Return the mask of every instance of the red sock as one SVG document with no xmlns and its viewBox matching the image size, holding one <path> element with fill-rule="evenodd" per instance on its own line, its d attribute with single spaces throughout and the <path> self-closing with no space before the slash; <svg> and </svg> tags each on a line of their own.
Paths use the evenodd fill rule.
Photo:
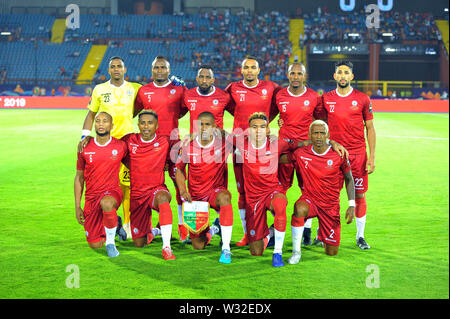
<svg viewBox="0 0 450 319">
<path fill-rule="evenodd" d="M 113 211 L 107 212 L 103 212 L 103 222 L 105 227 L 108 228 L 112 228 L 116 227 L 118 223 L 118 219 L 116 209 L 111 210 Z"/>
<path fill-rule="evenodd" d="M 159 211 L 160 215 L 159 218 L 160 226 L 167 225 L 171 225 L 173 221 L 173 218 L 171 208 L 169 203 L 163 203 L 159 204 Z"/>
<path fill-rule="evenodd" d="M 273 209 L 275 213 L 274 224 L 274 228 L 279 231 L 281 232 L 285 232 L 286 228 L 287 220 L 286 212 L 287 200 L 283 198 L 275 198 L 272 202 Z"/>
<path fill-rule="evenodd" d="M 220 225 L 225 226 L 232 226 L 233 224 L 233 209 L 231 204 L 229 205 L 223 206 L 220 208 L 220 212 L 219 219 Z"/>
<path fill-rule="evenodd" d="M 304 225 L 304 217 L 297 218 L 295 215 L 292 215 L 291 224 L 291 226 L 296 227 L 303 227 Z"/>
<path fill-rule="evenodd" d="M 364 217 L 366 214 L 367 210 L 367 206 L 365 197 L 361 198 L 356 198 L 355 201 L 356 205 L 355 210 L 355 217 L 360 218 Z"/>
</svg>

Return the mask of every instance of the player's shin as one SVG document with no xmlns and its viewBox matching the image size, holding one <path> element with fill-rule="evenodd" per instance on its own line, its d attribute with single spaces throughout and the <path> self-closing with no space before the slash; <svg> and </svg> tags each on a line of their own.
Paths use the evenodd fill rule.
<svg viewBox="0 0 450 319">
<path fill-rule="evenodd" d="M 169 247 L 170 249 L 170 242 L 172 231 L 172 224 L 173 220 L 172 211 L 169 203 L 163 203 L 159 204 L 159 210 L 160 216 L 159 216 L 161 235 L 163 242 L 163 248 Z"/>
<path fill-rule="evenodd" d="M 230 205 L 226 205 L 221 207 L 220 210 L 219 222 L 220 222 L 222 238 L 222 250 L 226 249 L 230 250 L 230 244 L 232 232 L 233 218 L 233 211 L 231 203 Z"/>
<path fill-rule="evenodd" d="M 286 226 L 287 222 L 286 212 L 287 200 L 284 198 L 275 198 L 272 202 L 273 209 L 275 213 L 274 224 L 275 242 L 273 254 L 277 253 L 281 255 L 284 242 Z"/>
<path fill-rule="evenodd" d="M 357 240 L 361 237 L 364 238 L 364 234 L 366 219 L 367 206 L 365 197 L 361 198 L 356 198 L 355 202 L 356 202 L 355 214 L 355 218 L 357 230 L 356 238 Z"/>
<path fill-rule="evenodd" d="M 118 218 L 116 209 L 112 209 L 114 210 L 107 212 L 103 211 L 103 222 L 105 229 L 106 239 L 105 243 L 106 245 L 111 244 L 115 245 L 115 240 L 117 224 Z"/>
<path fill-rule="evenodd" d="M 293 246 L 293 253 L 300 253 L 301 249 L 301 242 L 305 225 L 304 218 L 305 217 L 300 217 L 298 218 L 294 215 L 292 216 L 291 225 L 292 242 Z"/>
</svg>

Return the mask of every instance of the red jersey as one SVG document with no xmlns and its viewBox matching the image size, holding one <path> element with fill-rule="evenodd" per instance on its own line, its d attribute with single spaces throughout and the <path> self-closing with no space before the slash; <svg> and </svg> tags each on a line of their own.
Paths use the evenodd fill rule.
<svg viewBox="0 0 450 319">
<path fill-rule="evenodd" d="M 243 81 L 236 82 L 229 84 L 225 90 L 230 94 L 233 101 L 234 115 L 234 119 L 233 130 L 239 128 L 244 131 L 249 127 L 248 120 L 251 115 L 256 112 L 264 112 L 269 119 L 277 114 L 278 110 L 274 101 L 275 93 L 281 88 L 275 83 L 270 81 L 258 80 L 257 86 L 249 87 Z"/>
<path fill-rule="evenodd" d="M 297 171 L 302 178 L 303 182 L 302 194 L 312 199 L 316 205 L 325 210 L 335 207 L 339 204 L 340 194 L 343 184 L 343 176 L 350 171 L 350 164 L 347 159 L 340 157 L 338 153 L 333 150 L 330 146 L 322 155 L 315 152 L 312 145 L 299 148 L 288 154 L 289 159 L 294 165 Z"/>
<path fill-rule="evenodd" d="M 167 136 L 159 135 L 155 134 L 155 137 L 149 141 L 144 141 L 140 135 L 142 134 L 133 133 L 125 135 L 122 139 L 126 144 L 128 149 L 128 153 L 126 161 L 130 170 L 130 181 L 131 197 L 139 197 L 145 194 L 150 190 L 165 183 L 164 173 L 164 168 L 169 148 L 169 140 Z"/>
<path fill-rule="evenodd" d="M 186 91 L 184 95 L 184 105 L 189 110 L 190 116 L 190 133 L 197 132 L 197 119 L 200 114 L 206 111 L 211 112 L 215 118 L 215 122 L 219 128 L 223 129 L 223 123 L 224 111 L 227 110 L 231 114 L 233 114 L 230 103 L 231 99 L 229 94 L 220 88 L 213 86 L 213 91 L 206 95 L 200 94 L 198 87 Z"/>
<path fill-rule="evenodd" d="M 159 135 L 163 135 L 171 137 L 173 139 L 178 139 L 178 119 L 187 113 L 187 109 L 183 108 L 183 97 L 184 93 L 187 89 L 183 86 L 177 86 L 169 82 L 163 86 L 159 86 L 153 82 L 139 88 L 135 101 L 135 110 L 140 111 L 143 109 L 149 110 L 150 109 L 156 112 L 158 116 L 159 129 L 155 132 Z"/>
<path fill-rule="evenodd" d="M 210 194 L 215 189 L 219 187 L 226 188 L 227 184 L 225 177 L 225 171 L 227 168 L 227 157 L 232 152 L 233 148 L 232 144 L 225 142 L 225 138 L 214 137 L 213 141 L 208 146 L 202 146 L 196 137 L 188 146 L 182 148 L 180 156 L 177 162 L 177 168 L 183 172 L 188 163 L 188 188 L 193 199 L 201 200 Z"/>
<path fill-rule="evenodd" d="M 344 146 L 351 154 L 366 152 L 366 145 L 364 128 L 365 126 L 365 121 L 373 119 L 371 103 L 368 96 L 364 93 L 353 88 L 346 96 L 342 96 L 335 90 L 323 94 L 322 99 L 322 107 L 326 109 L 330 134 L 330 138 Z"/>
<path fill-rule="evenodd" d="M 77 166 L 77 170 L 83 170 L 86 185 L 85 198 L 94 198 L 97 194 L 120 187 L 119 180 L 119 173 L 122 159 L 127 155 L 127 149 L 125 143 L 115 138 L 111 137 L 109 141 L 103 145 L 99 145 L 94 137 L 91 139 L 84 149 L 82 153 L 78 153 Z"/>
<path fill-rule="evenodd" d="M 272 140 L 267 137 L 265 144 L 258 148 L 255 148 L 248 138 L 237 137 L 235 143 L 236 147 L 240 153 L 243 164 L 244 187 L 246 199 L 248 203 L 252 203 L 256 202 L 269 193 L 278 189 L 283 189 L 278 178 L 278 166 L 280 154 L 288 151 L 293 150 L 297 147 L 297 143 L 289 143 L 283 140 Z"/>
<path fill-rule="evenodd" d="M 285 138 L 299 141 L 308 140 L 309 127 L 313 120 L 316 108 L 321 102 L 321 97 L 314 90 L 305 87 L 305 91 L 298 95 L 292 94 L 288 88 L 284 88 L 277 92 L 275 98 L 276 104 L 280 113 L 280 117 L 284 122 L 282 127 L 279 132 L 280 138 Z"/>
</svg>

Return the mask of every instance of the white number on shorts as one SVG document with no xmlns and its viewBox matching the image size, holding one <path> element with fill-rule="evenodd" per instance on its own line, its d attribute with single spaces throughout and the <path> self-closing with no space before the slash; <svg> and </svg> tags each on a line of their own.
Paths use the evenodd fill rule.
<svg viewBox="0 0 450 319">
<path fill-rule="evenodd" d="M 245 101 L 245 94 L 240 94 L 240 101 Z"/>
<path fill-rule="evenodd" d="M 332 239 L 334 238 L 334 229 L 330 229 L 330 233 L 329 238 Z"/>
<path fill-rule="evenodd" d="M 363 178 L 354 178 L 355 187 L 363 187 Z"/>
<path fill-rule="evenodd" d="M 191 103 L 191 111 L 194 111 L 195 109 L 196 104 L 195 103 Z"/>
<path fill-rule="evenodd" d="M 334 109 L 335 105 L 330 105 L 330 112 L 334 112 Z"/>
</svg>

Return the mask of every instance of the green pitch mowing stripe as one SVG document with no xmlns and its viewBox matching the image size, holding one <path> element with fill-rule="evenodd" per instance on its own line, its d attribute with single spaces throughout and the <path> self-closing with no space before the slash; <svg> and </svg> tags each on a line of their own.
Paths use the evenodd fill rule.
<svg viewBox="0 0 450 319">
<path fill-rule="evenodd" d="M 301 263 L 276 269 L 271 266 L 272 249 L 268 249 L 261 258 L 251 256 L 247 247 L 235 247 L 243 234 L 237 207 L 238 196 L 231 163 L 229 167 L 229 188 L 235 213 L 232 241 L 232 263 L 228 265 L 219 264 L 221 238 L 215 237 L 205 251 L 194 251 L 191 245 L 183 245 L 175 239 L 172 243 L 176 261 L 164 261 L 161 256 L 161 238 L 157 237 L 148 248 L 136 249 L 131 240 L 118 243 L 119 258 L 107 258 L 104 248 L 95 251 L 88 248 L 83 229 L 75 220 L 73 192 L 76 158 L 76 147 L 86 112 L 74 110 L 2 110 L 0 114 L 1 148 L 0 169 L 0 273 L 0 298 L 251 298 L 449 298 L 449 216 L 448 212 L 449 170 L 448 114 L 375 113 L 375 127 L 378 134 L 377 145 L 376 170 L 369 180 L 366 238 L 372 249 L 362 252 L 355 244 L 356 227 L 354 223 L 347 225 L 342 217 L 342 237 L 338 255 L 334 257 L 325 256 L 322 247 L 303 247 Z M 299 198 L 300 192 L 296 183 L 288 193 L 288 223 L 283 257 L 286 262 L 291 253 L 290 221 L 294 202 Z M 173 236 L 178 239 L 176 227 L 178 221 L 175 199 L 171 204 L 174 215 Z M 341 197 L 341 215 L 348 208 L 344 190 Z M 225 115 L 225 127 L 232 127 L 232 117 Z M 79 271 L 79 288 L 68 288 L 77 283 L 74 270 Z M 166 183 L 174 195 L 172 183 L 167 176 Z M 188 120 L 184 119 L 180 122 L 187 132 Z M 313 237 L 316 232 L 317 220 L 313 220 Z M 153 222 L 157 223 L 158 215 L 154 213 Z M 275 133 L 276 122 L 272 122 L 271 127 Z M 218 216 L 211 211 L 211 221 Z M 269 213 L 268 223 L 274 222 Z"/>
</svg>

